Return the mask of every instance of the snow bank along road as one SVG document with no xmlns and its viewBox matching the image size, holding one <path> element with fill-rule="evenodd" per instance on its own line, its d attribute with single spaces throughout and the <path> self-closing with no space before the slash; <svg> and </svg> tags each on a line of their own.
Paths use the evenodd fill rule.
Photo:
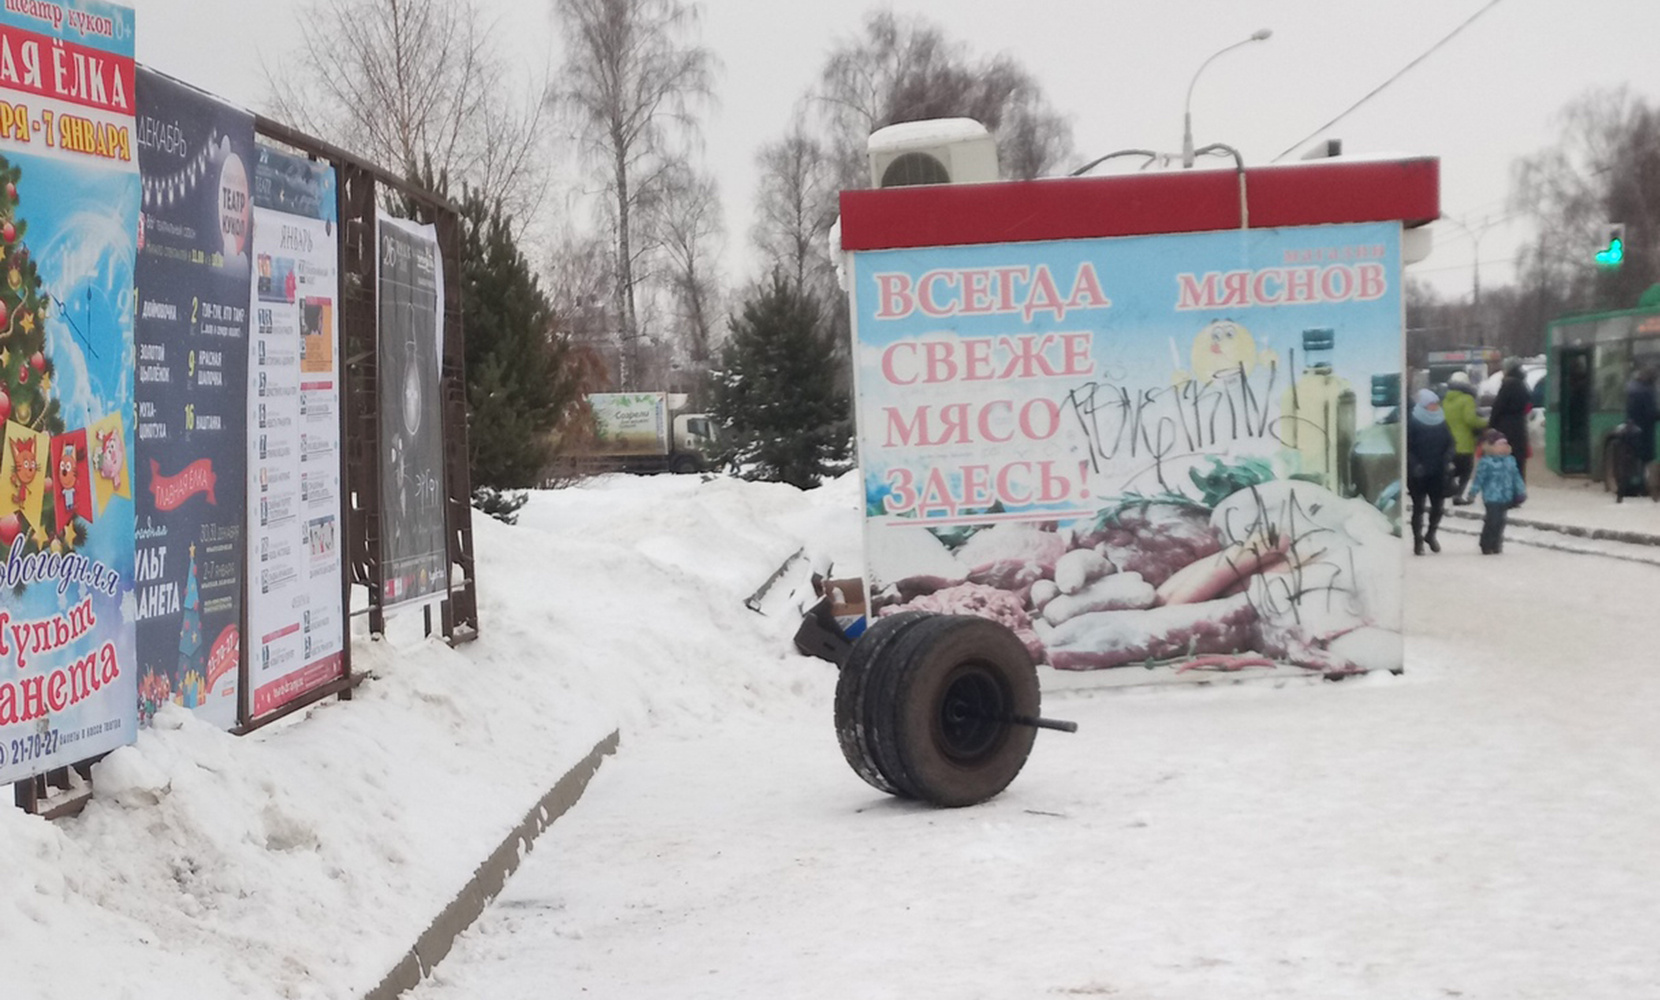
<svg viewBox="0 0 1660 1000">
<path fill-rule="evenodd" d="M 1499 559 L 1478 556 L 1473 540 L 1450 535 L 1442 555 L 1408 560 L 1408 666 L 1405 675 L 1161 689 L 1075 690 L 1046 697 L 1045 714 L 1080 721 L 1078 735 L 1042 733 L 1026 770 L 1003 795 L 980 807 L 943 812 L 884 797 L 865 785 L 842 762 L 831 726 L 831 667 L 804 698 L 769 700 L 700 733 L 630 732 L 577 807 L 550 830 L 497 902 L 415 996 L 423 1000 L 475 997 L 937 997 L 1290 998 L 1630 999 L 1660 990 L 1660 958 L 1651 937 L 1660 920 L 1660 745 L 1660 659 L 1651 613 L 1660 585 L 1654 566 L 1512 544 Z M 776 654 L 736 647 L 732 656 Z"/>
</svg>

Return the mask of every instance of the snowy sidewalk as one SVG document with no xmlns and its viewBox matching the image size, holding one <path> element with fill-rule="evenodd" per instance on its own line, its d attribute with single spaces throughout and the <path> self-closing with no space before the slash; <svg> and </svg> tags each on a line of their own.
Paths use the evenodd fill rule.
<svg viewBox="0 0 1660 1000">
<path fill-rule="evenodd" d="M 1660 547 L 1660 504 L 1643 498 L 1629 498 L 1619 504 L 1600 482 L 1582 477 L 1555 476 L 1534 460 L 1528 468 L 1529 495 L 1526 504 L 1510 513 L 1510 526 L 1556 532 L 1585 539 L 1603 540 Z M 1482 509 L 1479 503 L 1462 507 L 1447 506 L 1447 512 L 1458 518 L 1481 520 Z"/>
<path fill-rule="evenodd" d="M 1496 562 L 1461 544 L 1432 559 L 1407 559 L 1408 670 L 1353 679 L 1044 694 L 1045 713 L 1080 721 L 1076 735 L 1042 734 L 1025 770 L 1002 796 L 971 810 L 933 810 L 879 795 L 844 766 L 829 722 L 828 673 L 805 679 L 817 697 L 783 700 L 698 734 L 637 733 L 601 772 L 581 803 L 551 829 L 495 904 L 410 999 L 624 997 L 630 1000 L 912 998 L 1002 1000 L 1078 996 L 1147 1000 L 1404 1000 L 1617 1000 L 1654 996 L 1660 963 L 1649 936 L 1660 917 L 1660 781 L 1652 765 L 1660 740 L 1651 719 L 1660 677 L 1636 650 L 1652 633 L 1636 595 L 1653 591 L 1655 569 L 1517 545 Z"/>
</svg>

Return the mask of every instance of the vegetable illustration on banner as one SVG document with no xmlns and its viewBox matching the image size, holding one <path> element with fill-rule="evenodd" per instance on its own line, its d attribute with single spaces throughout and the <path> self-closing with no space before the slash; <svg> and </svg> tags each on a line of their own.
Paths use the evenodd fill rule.
<svg viewBox="0 0 1660 1000">
<path fill-rule="evenodd" d="M 132 739 L 137 689 L 132 615 L 134 514 L 131 489 L 134 249 L 139 187 L 133 150 L 133 12 L 110 4 L 87 2 L 7 6 L 0 13 L 0 54 L 14 71 L 0 72 L 0 96 L 12 125 L 0 131 L 0 548 L 0 784 L 106 752 Z"/>
<path fill-rule="evenodd" d="M 1014 628 L 1037 659 L 1065 670 L 1137 665 L 1174 671 L 1302 668 L 1337 674 L 1400 666 L 1399 414 L 1364 406 L 1356 387 L 1401 369 L 1398 224 L 1359 225 L 863 252 L 854 255 L 859 440 L 867 503 L 867 574 L 876 614 L 912 609 L 988 615 Z"/>
</svg>

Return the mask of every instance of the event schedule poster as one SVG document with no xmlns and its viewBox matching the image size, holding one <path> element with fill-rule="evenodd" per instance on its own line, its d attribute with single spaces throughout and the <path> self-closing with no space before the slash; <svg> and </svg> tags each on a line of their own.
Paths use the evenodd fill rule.
<svg viewBox="0 0 1660 1000">
<path fill-rule="evenodd" d="M 860 252 L 853 256 L 859 451 L 865 490 L 867 581 L 875 613 L 914 609 L 989 615 L 1016 630 L 1036 660 L 1061 669 L 1136 668 L 1175 674 L 1312 670 L 1331 675 L 1401 667 L 1400 422 L 1396 401 L 1372 389 L 1397 384 L 1403 358 L 1399 224 L 1389 223 Z"/>
<path fill-rule="evenodd" d="M 136 501 L 137 638 L 140 724 L 147 722 L 163 704 L 174 701 L 226 730 L 238 724 L 241 598 L 247 460 L 246 407 L 254 123 L 251 115 L 142 66 L 138 72 L 140 107 L 136 147 L 144 187 L 137 266 Z"/>
<path fill-rule="evenodd" d="M 340 376 L 335 173 L 331 167 L 258 145 L 255 152 L 253 266 L 247 388 L 249 718 L 259 718 L 343 675 L 345 669 L 341 513 Z"/>
<path fill-rule="evenodd" d="M 0 785 L 104 753 L 135 739 L 137 667 L 134 645 L 133 371 L 134 256 L 139 207 L 139 174 L 135 156 L 133 11 L 109 3 L 6 4 L 0 12 L 0 292 Z"/>
<path fill-rule="evenodd" d="M 443 441 L 439 364 L 443 310 L 441 261 L 434 227 L 382 215 L 378 217 L 378 310 L 377 325 L 381 410 L 382 609 L 387 610 L 447 597 L 443 467 Z"/>
</svg>

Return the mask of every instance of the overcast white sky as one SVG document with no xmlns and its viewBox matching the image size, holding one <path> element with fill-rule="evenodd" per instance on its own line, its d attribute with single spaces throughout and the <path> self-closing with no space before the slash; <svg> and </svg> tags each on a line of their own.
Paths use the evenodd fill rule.
<svg viewBox="0 0 1660 1000">
<path fill-rule="evenodd" d="M 1251 164 L 1268 163 L 1419 57 L 1490 0 L 1408 0 L 1363 4 L 1313 0 L 905 0 L 885 6 L 925 16 L 980 55 L 1006 51 L 1039 78 L 1052 105 L 1072 120 L 1078 163 L 1121 148 L 1180 149 L 1184 97 L 1197 69 L 1212 53 L 1267 26 L 1273 38 L 1232 51 L 1207 67 L 1193 88 L 1192 111 L 1196 141 L 1234 144 Z M 1556 114 L 1568 101 L 1592 88 L 1628 85 L 1647 101 L 1660 101 L 1659 4 L 1648 0 L 1603 0 L 1570 6 L 1555 0 L 1500 0 L 1445 45 L 1325 133 L 1342 139 L 1347 153 L 1402 152 L 1441 157 L 1443 210 L 1479 232 L 1480 281 L 1488 289 L 1510 281 L 1513 251 L 1532 231 L 1505 219 L 1510 164 L 1556 141 Z M 708 164 L 720 182 L 728 220 L 728 279 L 744 277 L 756 148 L 782 134 L 833 44 L 857 32 L 864 13 L 882 4 L 839 0 L 808 4 L 782 0 L 705 0 L 701 40 L 724 62 L 717 109 L 706 126 Z M 260 109 L 265 90 L 260 61 L 275 63 L 296 44 L 305 0 L 204 3 L 199 0 L 136 0 L 139 60 L 248 107 Z M 547 3 L 536 0 L 481 0 L 501 15 L 497 27 L 504 51 L 531 62 L 548 59 L 555 50 Z M 1434 255 L 1413 269 L 1448 294 L 1469 294 L 1476 257 L 1470 236 L 1443 225 Z"/>
</svg>

